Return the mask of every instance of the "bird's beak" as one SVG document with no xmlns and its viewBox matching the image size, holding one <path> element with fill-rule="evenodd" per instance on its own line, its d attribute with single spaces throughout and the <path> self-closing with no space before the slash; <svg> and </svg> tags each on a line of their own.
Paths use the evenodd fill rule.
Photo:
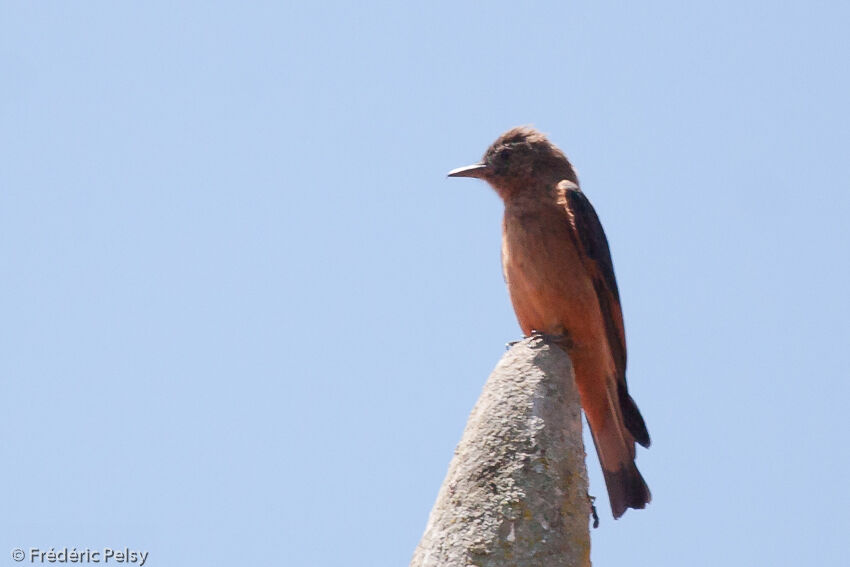
<svg viewBox="0 0 850 567">
<path fill-rule="evenodd" d="M 463 177 L 482 178 L 488 173 L 488 168 L 486 164 L 480 163 L 470 165 L 454 169 L 447 173 L 448 177 Z"/>
</svg>

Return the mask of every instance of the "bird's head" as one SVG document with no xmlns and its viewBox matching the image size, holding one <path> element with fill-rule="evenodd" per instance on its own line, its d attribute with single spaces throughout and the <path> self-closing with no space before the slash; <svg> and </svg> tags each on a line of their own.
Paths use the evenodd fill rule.
<svg viewBox="0 0 850 567">
<path fill-rule="evenodd" d="M 577 183 L 576 174 L 563 152 L 548 140 L 545 135 L 530 127 L 516 127 L 502 134 L 488 149 L 479 163 L 455 169 L 448 173 L 448 177 L 472 177 L 486 180 L 504 199 L 518 193 L 547 187 L 564 179 Z"/>
</svg>

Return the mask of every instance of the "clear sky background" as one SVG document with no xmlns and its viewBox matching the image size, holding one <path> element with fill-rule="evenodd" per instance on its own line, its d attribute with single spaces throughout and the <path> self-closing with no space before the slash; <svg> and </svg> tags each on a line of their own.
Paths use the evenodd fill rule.
<svg viewBox="0 0 850 567">
<path fill-rule="evenodd" d="M 838 2 L 735 2 L 363 3 L 77 2 L 3 2 L 0 6 L 0 476 L 0 565 L 11 564 L 11 548 L 126 547 L 150 551 L 149 565 L 406 566 L 417 544 L 469 412 L 506 342 L 520 337 L 499 268 L 501 202 L 482 181 L 445 179 L 448 169 L 475 161 L 498 134 L 515 125 L 534 123 L 571 157 L 608 233 L 623 301 L 629 351 L 629 384 L 653 434 L 653 447 L 637 459 L 655 497 L 649 508 L 613 521 L 593 449 L 587 462 L 603 525 L 592 533 L 595 565 L 847 565 L 850 502 L 848 432 L 850 141 L 850 3 Z"/>
</svg>

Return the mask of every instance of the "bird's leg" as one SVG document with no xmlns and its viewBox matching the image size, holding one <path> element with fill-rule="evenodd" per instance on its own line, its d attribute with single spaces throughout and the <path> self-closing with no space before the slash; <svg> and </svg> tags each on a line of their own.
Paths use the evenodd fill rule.
<svg viewBox="0 0 850 567">
<path fill-rule="evenodd" d="M 561 333 L 552 334 L 532 329 L 529 337 L 542 339 L 545 342 L 557 345 L 568 349 L 572 347 L 573 343 L 569 334 L 566 330 L 561 329 Z"/>
<path fill-rule="evenodd" d="M 524 338 L 538 338 L 547 343 L 554 344 L 569 349 L 574 345 L 569 335 L 565 330 L 560 333 L 547 333 L 533 329 L 532 329 L 531 333 Z M 523 340 L 517 340 L 506 343 L 505 348 L 508 350 Z"/>
</svg>

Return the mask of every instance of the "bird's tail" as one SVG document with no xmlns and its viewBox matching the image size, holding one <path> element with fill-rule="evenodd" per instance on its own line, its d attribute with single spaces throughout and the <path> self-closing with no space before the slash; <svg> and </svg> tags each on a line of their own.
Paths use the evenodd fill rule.
<svg viewBox="0 0 850 567">
<path fill-rule="evenodd" d="M 631 404 L 619 404 L 620 412 L 613 411 L 600 423 L 593 423 L 588 414 L 588 421 L 600 461 L 614 517 L 618 518 L 623 515 L 628 508 L 643 509 L 651 499 L 651 494 L 647 485 L 635 464 L 635 439 L 645 446 L 649 446 L 649 437 L 636 406 L 629 396 L 625 394 Z M 641 427 L 635 427 L 637 419 Z M 618 406 L 611 404 L 612 409 Z"/>
<path fill-rule="evenodd" d="M 633 461 L 632 461 L 614 470 L 607 468 L 603 463 L 603 473 L 605 480 L 613 514 L 615 518 L 621 517 L 628 508 L 643 509 L 651 499 L 651 494 L 647 485 Z"/>
</svg>

